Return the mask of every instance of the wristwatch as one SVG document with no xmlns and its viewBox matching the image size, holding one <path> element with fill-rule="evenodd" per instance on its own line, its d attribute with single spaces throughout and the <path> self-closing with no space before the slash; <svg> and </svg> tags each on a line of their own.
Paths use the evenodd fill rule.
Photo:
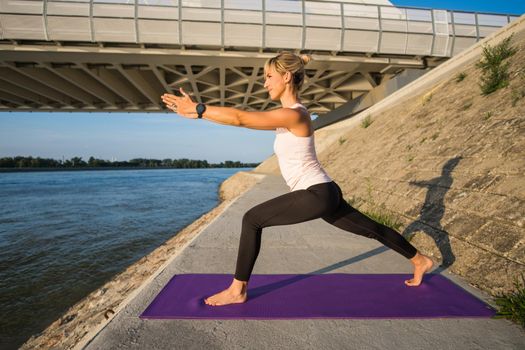
<svg viewBox="0 0 525 350">
<path fill-rule="evenodd" d="M 198 115 L 198 118 L 202 118 L 202 114 L 206 111 L 206 105 L 202 103 L 198 103 L 196 107 L 196 111 Z"/>
</svg>

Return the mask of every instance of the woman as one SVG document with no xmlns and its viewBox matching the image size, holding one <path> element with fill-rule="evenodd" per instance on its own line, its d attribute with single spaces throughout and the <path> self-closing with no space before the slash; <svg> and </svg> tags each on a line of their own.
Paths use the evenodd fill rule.
<svg viewBox="0 0 525 350">
<path fill-rule="evenodd" d="M 299 55 L 285 51 L 267 61 L 264 68 L 265 82 L 264 87 L 268 90 L 271 100 L 280 100 L 282 108 L 265 112 L 248 112 L 233 108 L 199 105 L 191 100 L 187 93 L 181 88 L 181 97 L 165 93 L 161 98 L 167 107 L 182 116 L 190 118 L 201 117 L 217 123 L 262 130 L 276 130 L 274 150 L 279 162 L 281 172 L 291 191 L 255 206 L 245 213 L 242 220 L 242 229 L 239 246 L 235 275 L 229 288 L 205 299 L 206 304 L 216 306 L 234 303 L 244 303 L 247 299 L 247 284 L 260 249 L 262 229 L 269 226 L 293 224 L 320 218 L 329 223 L 349 232 L 375 239 L 403 255 L 414 264 L 414 278 L 405 281 L 406 286 L 417 286 L 421 283 L 423 274 L 432 268 L 434 262 L 428 257 L 421 254 L 401 235 L 392 229 L 372 220 L 349 205 L 343 198 L 340 187 L 330 178 L 321 166 L 316 155 L 314 145 L 314 131 L 308 111 L 301 103 L 298 95 L 304 79 L 304 66 L 311 60 L 309 55 Z"/>
</svg>

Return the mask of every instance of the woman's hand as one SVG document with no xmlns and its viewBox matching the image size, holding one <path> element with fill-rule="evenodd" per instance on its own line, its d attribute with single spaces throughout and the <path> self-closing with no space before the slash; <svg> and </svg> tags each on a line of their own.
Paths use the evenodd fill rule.
<svg viewBox="0 0 525 350">
<path fill-rule="evenodd" d="M 182 95 L 181 97 L 171 94 L 163 94 L 161 97 L 163 102 L 166 104 L 167 108 L 177 113 L 178 115 L 192 119 L 196 119 L 198 116 L 196 111 L 196 107 L 197 103 L 193 102 L 188 94 L 181 88 L 179 90 Z"/>
</svg>

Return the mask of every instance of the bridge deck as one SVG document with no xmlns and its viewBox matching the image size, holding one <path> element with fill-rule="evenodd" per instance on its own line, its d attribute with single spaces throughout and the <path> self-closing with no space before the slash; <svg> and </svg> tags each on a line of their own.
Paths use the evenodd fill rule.
<svg viewBox="0 0 525 350">
<path fill-rule="evenodd" d="M 0 39 L 116 43 L 134 43 L 185 46 L 200 46 L 208 48 L 236 48 L 243 49 L 288 48 L 302 50 L 323 50 L 335 52 L 356 52 L 419 55 L 451 57 L 519 17 L 514 15 L 465 12 L 332 1 L 306 0 L 93 0 L 8 0 L 0 2 Z"/>
</svg>

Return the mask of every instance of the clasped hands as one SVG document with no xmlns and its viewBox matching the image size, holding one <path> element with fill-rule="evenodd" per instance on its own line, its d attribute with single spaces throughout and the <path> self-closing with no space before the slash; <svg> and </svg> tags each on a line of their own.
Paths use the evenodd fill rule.
<svg viewBox="0 0 525 350">
<path fill-rule="evenodd" d="M 166 104 L 167 108 L 177 113 L 178 115 L 192 119 L 198 118 L 196 110 L 197 103 L 193 102 L 191 98 L 181 87 L 179 90 L 182 95 L 180 97 L 175 95 L 166 93 L 161 96 L 162 101 Z"/>
</svg>

